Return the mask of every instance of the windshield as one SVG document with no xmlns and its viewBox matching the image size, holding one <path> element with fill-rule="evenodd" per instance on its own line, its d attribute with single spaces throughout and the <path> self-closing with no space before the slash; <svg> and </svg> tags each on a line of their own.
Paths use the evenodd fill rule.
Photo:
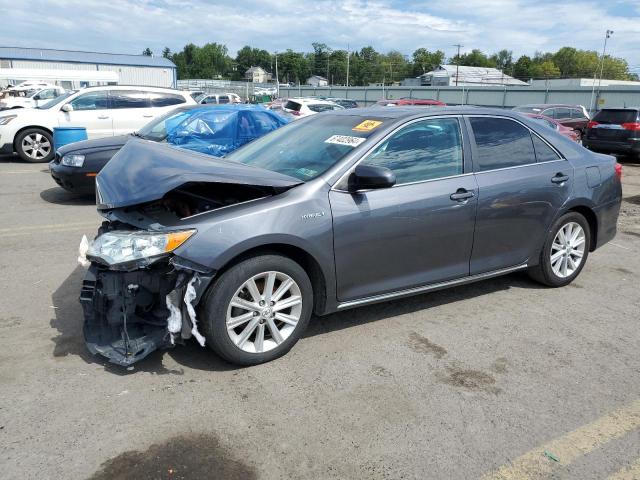
<svg viewBox="0 0 640 480">
<path fill-rule="evenodd" d="M 305 181 L 315 178 L 329 169 L 351 152 L 382 126 L 386 119 L 369 117 L 323 114 L 319 114 L 302 121 L 292 123 L 256 140 L 226 157 L 229 160 L 281 173 Z"/>
<path fill-rule="evenodd" d="M 167 136 L 167 129 L 171 130 L 177 126 L 190 116 L 190 109 L 177 109 L 169 112 L 164 115 L 157 118 L 148 123 L 140 129 L 137 133 L 142 138 L 159 142 L 165 140 Z"/>
<path fill-rule="evenodd" d="M 49 109 L 58 104 L 62 102 L 66 99 L 72 95 L 76 93 L 77 92 L 67 92 L 43 104 L 38 107 L 35 108 L 40 109 Z"/>
</svg>

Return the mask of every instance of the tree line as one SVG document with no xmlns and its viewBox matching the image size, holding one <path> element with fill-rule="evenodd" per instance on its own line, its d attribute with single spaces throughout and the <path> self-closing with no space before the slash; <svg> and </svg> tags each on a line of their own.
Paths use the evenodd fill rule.
<svg viewBox="0 0 640 480">
<path fill-rule="evenodd" d="M 347 69 L 349 69 L 348 85 L 361 86 L 377 83 L 390 84 L 408 77 L 416 77 L 445 63 L 469 66 L 497 68 L 506 74 L 524 81 L 534 78 L 539 79 L 591 77 L 602 68 L 603 78 L 621 80 L 638 80 L 638 75 L 630 72 L 627 62 L 623 59 L 607 55 L 603 58 L 595 51 L 564 47 L 555 52 L 537 52 L 532 56 L 523 55 L 515 59 L 512 51 L 504 49 L 492 54 L 487 54 L 477 49 L 447 59 L 443 51 L 417 48 L 410 57 L 394 50 L 382 54 L 370 46 L 349 52 L 343 49 L 333 49 L 323 43 L 314 42 L 310 52 L 297 52 L 291 49 L 277 53 L 278 77 L 281 82 L 304 84 L 311 75 L 318 75 L 328 79 L 331 84 L 342 85 L 347 84 Z M 276 54 L 263 49 L 247 46 L 240 49 L 235 57 L 231 57 L 226 46 L 218 43 L 208 43 L 199 47 L 189 42 L 180 52 L 173 52 L 166 46 L 160 55 L 171 60 L 177 67 L 178 79 L 220 79 L 243 80 L 247 69 L 253 66 L 258 66 L 275 75 Z M 146 48 L 142 55 L 154 55 L 150 48 Z"/>
</svg>

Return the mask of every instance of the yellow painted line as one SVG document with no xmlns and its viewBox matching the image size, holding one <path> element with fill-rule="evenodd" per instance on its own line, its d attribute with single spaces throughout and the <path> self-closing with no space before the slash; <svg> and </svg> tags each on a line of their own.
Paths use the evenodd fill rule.
<svg viewBox="0 0 640 480">
<path fill-rule="evenodd" d="M 622 469 L 607 478 L 606 480 L 636 480 L 640 479 L 640 457 L 630 466 Z"/>
<path fill-rule="evenodd" d="M 65 222 L 67 223 L 62 223 L 39 225 L 34 225 L 18 227 L 0 229 L 0 234 L 9 233 L 21 232 L 38 231 L 45 231 L 51 229 L 63 228 L 70 227 L 76 228 L 77 227 L 96 227 L 100 225 L 100 223 L 94 222 Z"/>
<path fill-rule="evenodd" d="M 559 466 L 565 466 L 605 444 L 635 429 L 640 427 L 640 399 L 632 403 L 530 451 L 515 459 L 511 463 L 481 477 L 482 480 L 531 480 L 545 478 Z M 555 456 L 560 461 L 556 462 L 544 455 L 545 451 Z"/>
</svg>

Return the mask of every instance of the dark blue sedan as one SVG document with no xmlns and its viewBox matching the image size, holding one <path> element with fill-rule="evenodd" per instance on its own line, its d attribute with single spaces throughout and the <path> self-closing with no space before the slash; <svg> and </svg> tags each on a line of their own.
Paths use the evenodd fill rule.
<svg viewBox="0 0 640 480">
<path fill-rule="evenodd" d="M 137 132 L 130 134 L 78 142 L 61 147 L 50 165 L 50 173 L 57 184 L 69 191 L 76 193 L 93 193 L 95 189 L 95 177 L 106 164 L 130 139 L 135 137 L 168 144 L 218 157 L 222 157 L 251 141 L 286 124 L 288 120 L 260 106 L 229 104 L 230 105 L 187 106 L 181 107 L 153 120 Z"/>
</svg>

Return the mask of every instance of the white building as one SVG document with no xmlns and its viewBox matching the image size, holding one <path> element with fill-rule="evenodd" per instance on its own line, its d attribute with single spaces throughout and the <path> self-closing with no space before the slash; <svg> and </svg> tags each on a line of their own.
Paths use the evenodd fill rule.
<svg viewBox="0 0 640 480">
<path fill-rule="evenodd" d="M 316 87 L 323 87 L 328 85 L 328 80 L 322 76 L 314 75 L 307 79 L 306 84 L 309 85 Z"/>
<path fill-rule="evenodd" d="M 535 87 L 591 87 L 600 85 L 601 87 L 612 86 L 631 86 L 640 87 L 640 82 L 636 81 L 602 79 L 602 80 L 591 78 L 568 78 L 564 79 L 537 79 L 531 81 L 531 85 Z"/>
<path fill-rule="evenodd" d="M 271 80 L 272 76 L 261 67 L 253 66 L 246 70 L 245 75 L 245 79 L 250 82 L 257 83 L 265 83 Z"/>
<path fill-rule="evenodd" d="M 46 49 L 6 47 L 0 47 L 0 85 L 15 84 L 25 80 L 45 80 L 69 89 L 95 85 L 114 84 L 166 87 L 175 87 L 177 78 L 176 67 L 170 60 L 160 57 Z"/>
<path fill-rule="evenodd" d="M 421 86 L 499 86 L 503 85 L 514 86 L 528 86 L 529 84 L 514 78 L 497 69 L 493 68 L 448 65 L 440 65 L 435 69 L 420 76 Z"/>
</svg>

